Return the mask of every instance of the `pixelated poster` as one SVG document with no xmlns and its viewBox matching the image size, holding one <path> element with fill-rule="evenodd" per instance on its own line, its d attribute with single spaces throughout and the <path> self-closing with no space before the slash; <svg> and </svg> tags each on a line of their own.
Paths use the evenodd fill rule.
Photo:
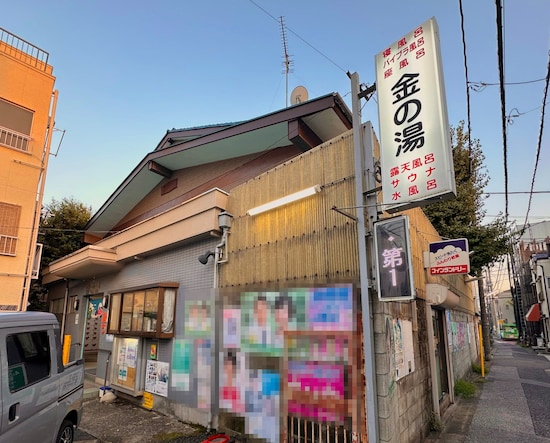
<svg viewBox="0 0 550 443">
<path fill-rule="evenodd" d="M 191 367 L 193 359 L 193 341 L 188 339 L 175 339 L 172 358 L 172 370 L 171 385 L 174 390 L 190 391 L 190 381 Z"/>
<path fill-rule="evenodd" d="M 352 285 L 329 285 L 322 287 L 293 288 L 277 291 L 242 292 L 235 303 L 236 298 L 232 298 L 232 304 L 223 307 L 223 341 L 220 356 L 219 387 L 220 409 L 233 416 L 244 417 L 245 434 L 273 443 L 278 442 L 285 422 L 281 419 L 283 411 L 289 415 L 318 422 L 345 424 L 354 413 L 356 395 L 351 383 L 355 357 L 354 289 Z"/>
</svg>

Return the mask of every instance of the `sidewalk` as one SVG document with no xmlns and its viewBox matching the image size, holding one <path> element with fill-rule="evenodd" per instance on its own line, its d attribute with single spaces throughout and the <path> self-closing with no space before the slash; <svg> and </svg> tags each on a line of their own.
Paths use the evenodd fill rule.
<svg viewBox="0 0 550 443">
<path fill-rule="evenodd" d="M 210 434 L 203 428 L 191 425 L 178 420 L 174 417 L 147 410 L 124 399 L 117 399 L 111 404 L 101 403 L 99 395 L 100 386 L 95 383 L 95 370 L 87 364 L 84 387 L 84 406 L 83 417 L 75 435 L 75 443 L 199 443 L 205 440 Z"/>
<path fill-rule="evenodd" d="M 523 348 L 514 342 L 496 341 L 493 347 L 493 359 L 488 363 L 489 371 L 474 398 L 468 399 L 459 399 L 447 415 L 443 432 L 438 435 L 429 437 L 425 442 L 458 443 L 550 443 L 550 362 L 549 357 L 528 348 Z"/>
</svg>

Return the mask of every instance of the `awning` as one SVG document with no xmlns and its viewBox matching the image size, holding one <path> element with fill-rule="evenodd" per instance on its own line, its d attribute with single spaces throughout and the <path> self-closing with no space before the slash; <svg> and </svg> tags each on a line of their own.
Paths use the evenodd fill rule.
<svg viewBox="0 0 550 443">
<path fill-rule="evenodd" d="M 535 304 L 531 306 L 528 312 L 525 317 L 527 321 L 532 322 L 536 322 L 540 321 L 541 316 L 540 307 L 539 303 L 535 303 Z"/>
</svg>

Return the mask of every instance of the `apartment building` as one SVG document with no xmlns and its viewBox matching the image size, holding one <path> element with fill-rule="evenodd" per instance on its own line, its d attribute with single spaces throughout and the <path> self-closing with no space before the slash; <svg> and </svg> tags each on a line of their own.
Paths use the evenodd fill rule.
<svg viewBox="0 0 550 443">
<path fill-rule="evenodd" d="M 26 311 L 31 280 L 38 275 L 41 247 L 37 243 L 37 237 L 57 98 L 57 92 L 54 88 L 55 79 L 52 66 L 48 64 L 49 53 L 0 27 L 0 254 L 0 311 Z"/>
</svg>

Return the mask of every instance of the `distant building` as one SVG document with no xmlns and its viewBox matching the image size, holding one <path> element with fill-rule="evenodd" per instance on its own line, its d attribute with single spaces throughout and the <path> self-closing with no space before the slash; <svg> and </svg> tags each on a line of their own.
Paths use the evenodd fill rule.
<svg viewBox="0 0 550 443">
<path fill-rule="evenodd" d="M 38 276 L 41 247 L 36 243 L 51 140 L 57 95 L 54 85 L 53 67 L 48 64 L 48 53 L 8 31 L 0 28 L 0 249 L 0 311 L 26 311 L 31 280 Z"/>
<path fill-rule="evenodd" d="M 512 290 L 516 311 L 516 321 L 520 336 L 525 344 L 538 345 L 542 341 L 547 348 L 550 344 L 548 339 L 550 327 L 548 316 L 549 312 L 547 294 L 549 285 L 548 276 L 550 270 L 549 263 L 550 241 L 550 221 L 544 221 L 534 224 L 529 224 L 519 230 L 519 240 L 514 249 L 514 259 L 512 263 L 512 268 L 514 279 L 514 286 Z"/>
</svg>

